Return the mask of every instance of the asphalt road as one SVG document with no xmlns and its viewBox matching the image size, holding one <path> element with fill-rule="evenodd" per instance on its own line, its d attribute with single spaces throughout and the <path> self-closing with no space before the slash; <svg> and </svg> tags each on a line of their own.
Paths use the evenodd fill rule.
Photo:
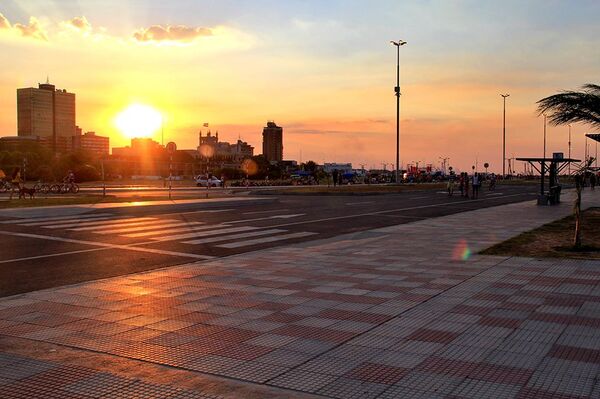
<svg viewBox="0 0 600 399">
<path fill-rule="evenodd" d="M 0 218 L 0 236 L 2 243 L 0 254 L 0 297 L 34 290 L 226 256 L 278 246 L 333 237 L 338 235 L 420 220 L 480 208 L 534 199 L 537 191 L 535 186 L 518 186 L 501 186 L 494 192 L 483 191 L 478 200 L 465 199 L 457 195 L 449 197 L 444 192 L 432 190 L 380 195 L 311 196 L 305 195 L 291 195 L 268 197 L 257 203 L 239 204 L 205 208 L 199 204 L 119 208 L 92 211 L 83 215 L 66 217 L 48 215 L 34 220 Z"/>
</svg>

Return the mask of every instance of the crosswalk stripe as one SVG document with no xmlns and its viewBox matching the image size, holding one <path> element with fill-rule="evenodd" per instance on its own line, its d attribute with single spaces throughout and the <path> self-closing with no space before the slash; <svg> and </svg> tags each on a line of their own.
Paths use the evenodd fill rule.
<svg viewBox="0 0 600 399">
<path fill-rule="evenodd" d="M 116 226 L 125 223 L 139 222 L 151 220 L 156 220 L 156 218 L 150 217 L 146 217 L 142 218 L 113 218 L 109 220 L 97 221 L 81 222 L 52 225 L 42 226 L 48 228 L 65 228 L 91 226 L 99 226 L 110 225 L 112 224 Z"/>
<path fill-rule="evenodd" d="M 145 225 L 141 226 L 124 228 L 113 229 L 107 230 L 95 231 L 95 233 L 104 234 L 113 234 L 130 233 L 142 231 L 154 230 L 158 230 L 166 228 L 205 224 L 202 222 L 176 222 L 174 223 Z M 161 234 L 162 231 L 156 232 Z"/>
<path fill-rule="evenodd" d="M 217 245 L 217 247 L 232 249 L 247 246 L 272 242 L 291 239 L 304 237 L 317 234 L 318 233 L 306 232 L 300 232 L 298 233 L 294 233 L 276 236 L 253 239 L 249 240 Z"/>
<path fill-rule="evenodd" d="M 184 241 L 183 244 L 194 244 L 192 245 L 209 243 L 223 241 L 246 238 L 279 233 L 288 231 L 287 230 L 277 229 L 269 229 L 271 230 L 255 231 L 245 233 L 235 234 L 201 239 L 188 241 Z"/>
<path fill-rule="evenodd" d="M 146 226 L 154 224 L 161 222 L 174 221 L 172 220 L 162 220 L 151 218 L 149 218 L 154 220 L 151 220 L 142 221 L 126 223 L 118 223 L 105 225 L 95 226 L 91 226 L 76 228 L 68 229 L 74 231 L 92 231 L 98 233 L 98 232 L 110 229 L 135 227 Z"/>
<path fill-rule="evenodd" d="M 214 230 L 202 231 L 184 234 L 157 237 L 149 238 L 156 241 L 169 241 L 182 239 L 186 239 L 201 236 L 207 236 L 224 234 L 238 232 L 260 229 L 258 227 L 244 226 L 243 227 L 231 228 L 226 228 Z"/>
<path fill-rule="evenodd" d="M 132 238 L 147 237 L 155 235 L 166 234 L 179 233 L 195 231 L 202 230 L 207 230 L 215 228 L 229 227 L 225 225 L 220 224 L 216 225 L 207 225 L 195 227 L 183 228 L 179 228 L 157 231 L 151 231 L 139 233 L 125 234 L 121 235 L 124 237 Z"/>
<path fill-rule="evenodd" d="M 99 214 L 87 215 L 79 215 L 81 216 L 76 215 L 55 217 L 39 218 L 14 219 L 0 222 L 0 224 L 13 224 L 17 223 L 20 224 L 34 222 L 58 221 L 74 219 L 74 218 L 85 219 L 91 219 L 106 216 L 110 216 L 110 213 L 97 213 Z"/>
<path fill-rule="evenodd" d="M 41 227 L 56 226 L 71 225 L 76 226 L 85 225 L 88 223 L 98 223 L 101 221 L 105 221 L 119 219 L 112 216 L 105 216 L 107 217 L 102 217 L 91 219 L 77 219 L 65 220 L 46 222 L 41 222 L 22 224 L 25 226 L 39 226 Z M 48 228 L 54 228 L 50 227 Z"/>
</svg>

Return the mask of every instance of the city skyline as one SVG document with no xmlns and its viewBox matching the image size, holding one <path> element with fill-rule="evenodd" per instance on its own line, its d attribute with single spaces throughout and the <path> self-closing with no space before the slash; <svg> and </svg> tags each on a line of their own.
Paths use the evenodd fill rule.
<svg viewBox="0 0 600 399">
<path fill-rule="evenodd" d="M 234 142 L 238 136 L 259 149 L 265 120 L 276 120 L 286 131 L 284 159 L 314 160 L 318 162 L 346 162 L 378 166 L 395 162 L 395 53 L 388 40 L 402 38 L 410 43 L 401 49 L 401 163 L 438 161 L 438 157 L 450 157 L 450 165 L 465 170 L 478 159 L 480 165 L 489 161 L 492 170 L 501 171 L 502 119 L 502 93 L 512 94 L 507 100 L 507 158 L 541 154 L 543 122 L 535 113 L 535 101 L 559 90 L 574 89 L 595 78 L 600 67 L 599 52 L 590 51 L 600 30 L 594 19 L 600 9 L 594 2 L 579 2 L 576 8 L 566 2 L 486 4 L 471 2 L 432 2 L 427 4 L 379 2 L 367 9 L 361 2 L 293 3 L 260 2 L 262 13 L 250 13 L 252 6 L 233 2 L 210 3 L 180 1 L 165 6 L 149 0 L 142 14 L 132 5 L 108 1 L 102 8 L 89 2 L 33 0 L 23 4 L 12 0 L 0 6 L 0 49 L 9 56 L 0 73 L 0 136 L 16 135 L 16 87 L 34 87 L 49 75 L 51 83 L 77 94 L 77 125 L 110 137 L 112 146 L 123 146 L 130 140 L 116 129 L 114 117 L 133 103 L 148 104 L 165 115 L 165 142 L 174 140 L 183 148 L 193 148 L 202 123 L 208 121 L 219 130 L 224 141 Z M 567 151 L 568 127 L 548 127 L 548 152 Z M 582 157 L 587 126 L 572 125 L 573 157 Z M 159 140 L 160 130 L 152 137 Z"/>
</svg>

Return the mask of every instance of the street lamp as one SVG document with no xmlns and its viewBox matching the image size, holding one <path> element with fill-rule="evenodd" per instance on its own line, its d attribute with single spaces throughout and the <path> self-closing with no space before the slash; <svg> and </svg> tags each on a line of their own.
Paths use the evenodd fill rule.
<svg viewBox="0 0 600 399">
<path fill-rule="evenodd" d="M 506 144 L 505 146 L 506 140 L 506 98 L 510 96 L 510 94 L 506 93 L 508 94 L 500 94 L 503 99 L 503 179 L 506 175 L 505 170 L 506 158 L 505 154 L 506 148 Z"/>
<path fill-rule="evenodd" d="M 395 94 L 397 99 L 396 104 L 396 134 L 397 138 L 396 143 L 396 159 L 395 180 L 396 184 L 399 184 L 399 174 L 400 164 L 399 166 L 400 158 L 399 153 L 400 141 L 399 143 L 400 137 L 400 94 L 401 96 L 399 79 L 400 75 L 400 47 L 408 43 L 402 40 L 396 41 L 390 41 L 390 43 L 397 47 L 397 84 L 395 87 Z"/>
</svg>

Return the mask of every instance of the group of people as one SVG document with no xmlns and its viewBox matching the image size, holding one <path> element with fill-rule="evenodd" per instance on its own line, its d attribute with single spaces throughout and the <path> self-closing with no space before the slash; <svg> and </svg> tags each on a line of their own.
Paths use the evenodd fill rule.
<svg viewBox="0 0 600 399">
<path fill-rule="evenodd" d="M 10 195 L 9 199 L 12 200 L 14 193 L 19 193 L 24 187 L 24 180 L 22 176 L 22 171 L 20 167 L 16 167 L 8 179 L 4 171 L 0 170 L 0 179 L 8 181 L 10 184 Z M 63 183 L 68 184 L 75 184 L 75 175 L 73 171 L 69 170 L 63 179 Z"/>
<path fill-rule="evenodd" d="M 474 173 L 470 177 L 467 172 L 462 172 L 458 177 L 458 183 L 461 196 L 466 198 L 477 199 L 479 195 L 483 181 L 485 178 L 482 173 Z M 448 195 L 453 197 L 456 177 L 457 176 L 453 175 L 449 177 L 447 185 Z M 490 191 L 494 191 L 496 184 L 496 178 L 493 173 L 490 177 L 489 187 Z"/>
<path fill-rule="evenodd" d="M 339 185 L 341 186 L 343 183 L 343 172 L 339 171 L 336 169 L 335 168 L 332 172 L 333 185 L 335 188 L 338 184 Z"/>
</svg>

